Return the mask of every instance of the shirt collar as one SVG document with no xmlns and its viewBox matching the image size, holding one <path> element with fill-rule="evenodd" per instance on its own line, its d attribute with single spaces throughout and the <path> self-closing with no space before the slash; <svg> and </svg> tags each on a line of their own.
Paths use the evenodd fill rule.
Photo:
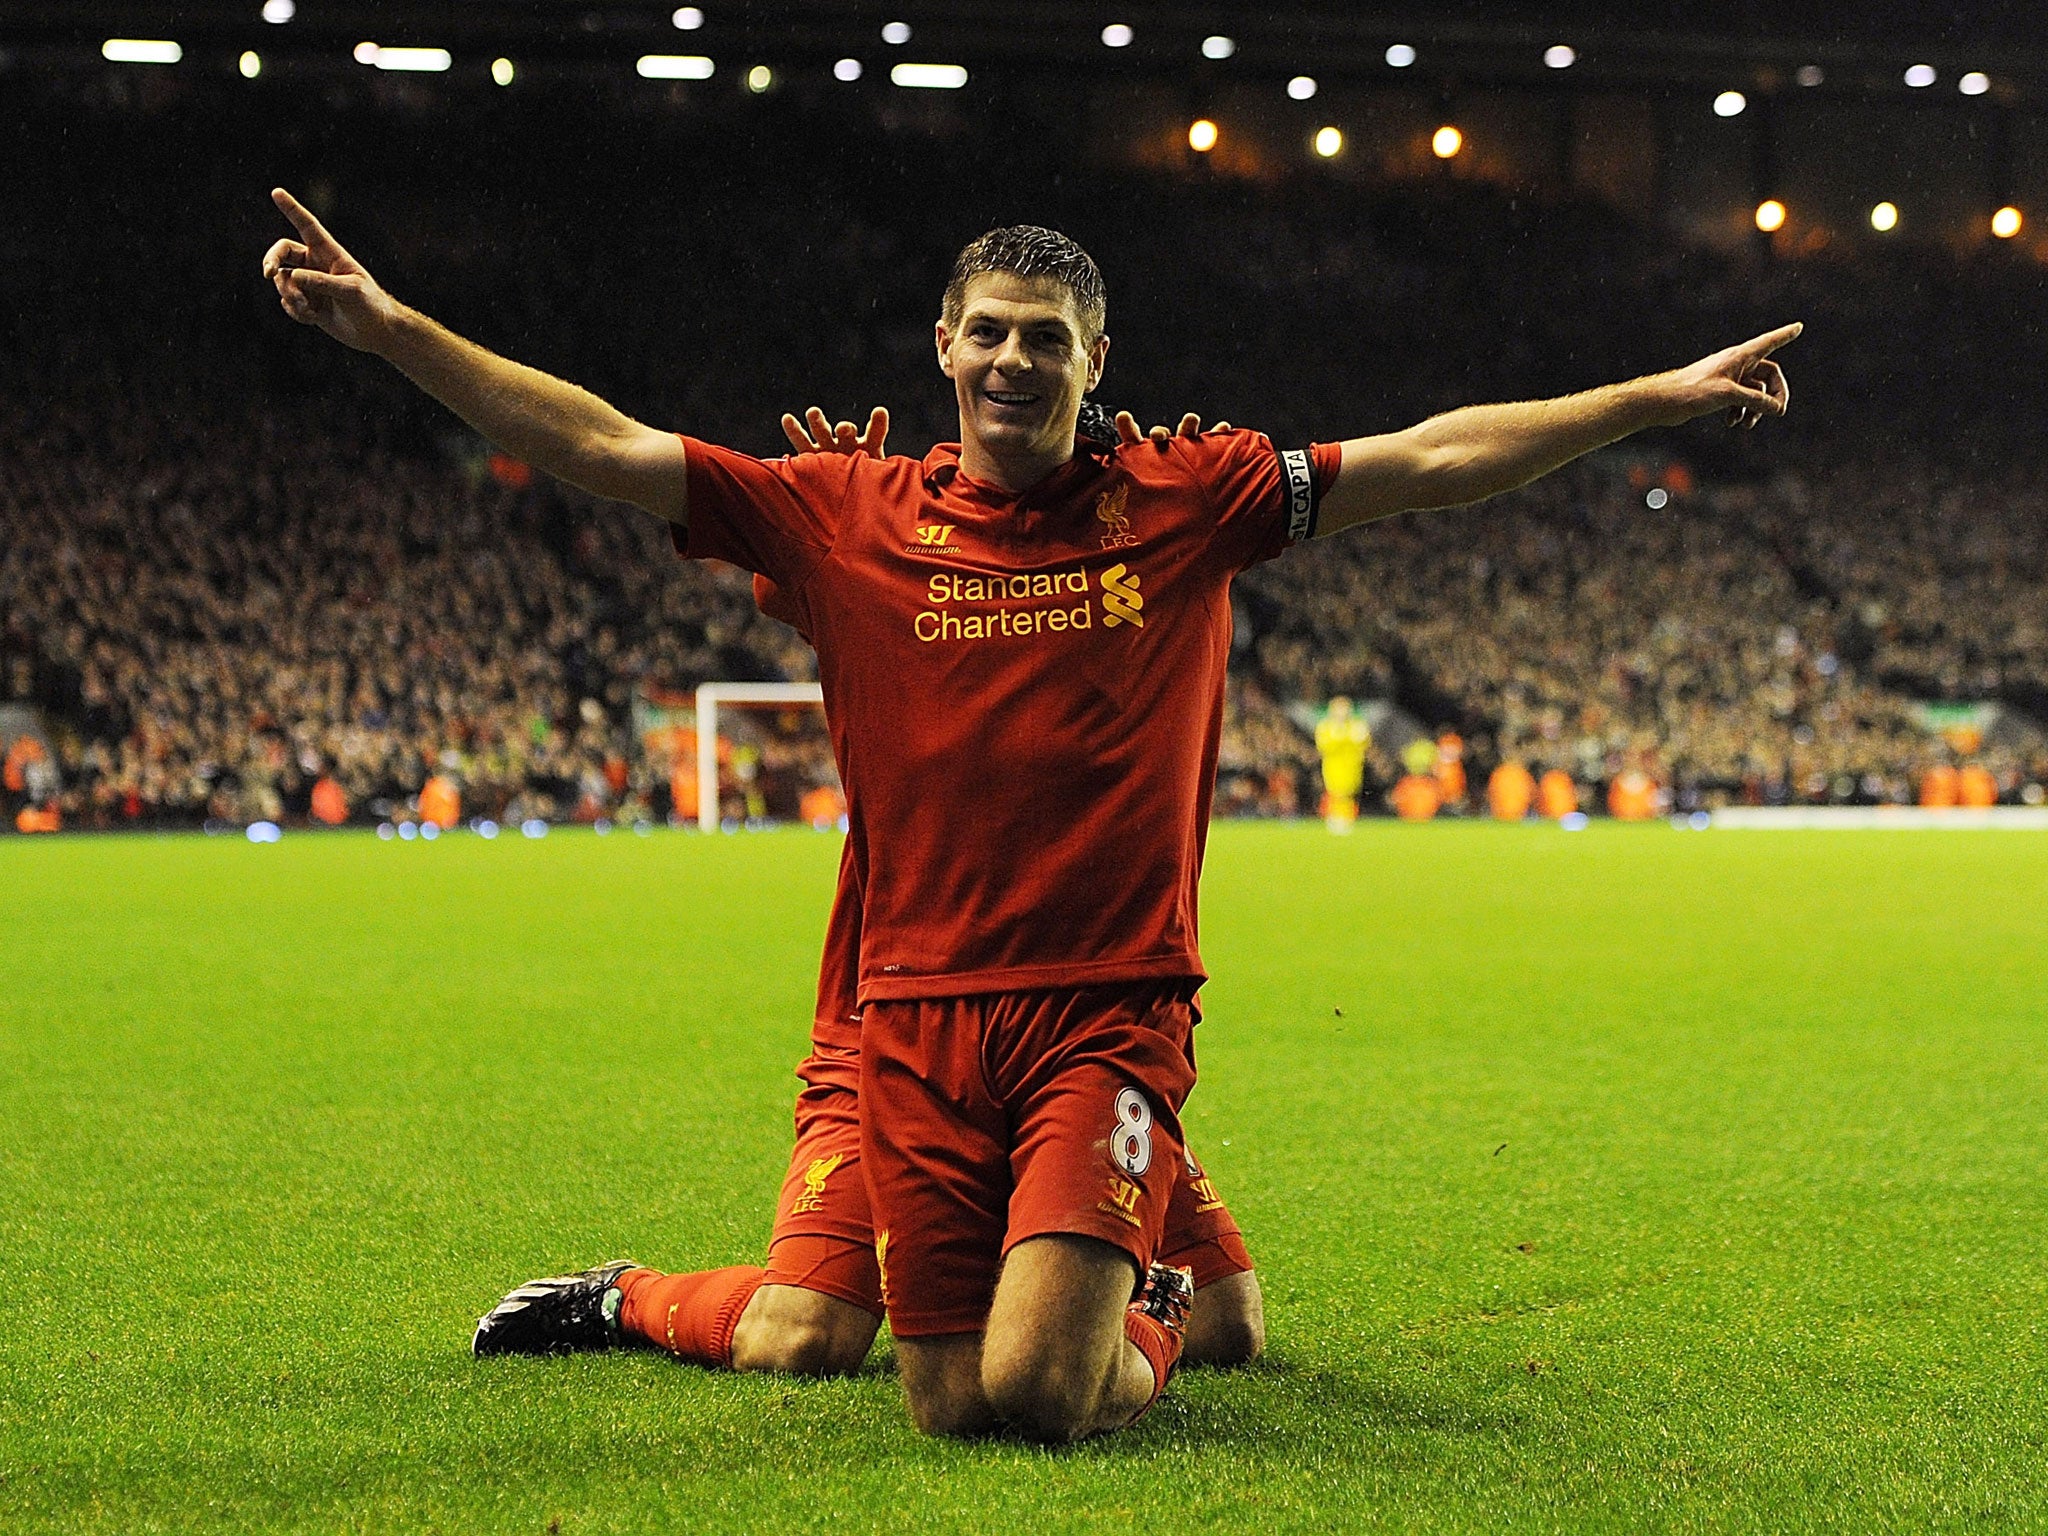
<svg viewBox="0 0 2048 1536">
<path fill-rule="evenodd" d="M 1056 487 L 1080 474 L 1092 473 L 1107 465 L 1115 455 L 1116 449 L 1084 436 L 1077 436 L 1075 457 L 1060 466 L 1037 485 L 1021 495 Z M 922 476 L 928 488 L 937 491 L 954 485 L 956 481 L 963 481 L 977 492 L 990 489 L 965 477 L 960 467 L 961 445 L 957 443 L 942 443 L 933 447 L 922 461 Z"/>
</svg>

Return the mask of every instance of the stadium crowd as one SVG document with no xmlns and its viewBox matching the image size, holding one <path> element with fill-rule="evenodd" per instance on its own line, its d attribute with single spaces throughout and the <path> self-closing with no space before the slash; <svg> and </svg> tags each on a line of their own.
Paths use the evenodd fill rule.
<svg viewBox="0 0 2048 1536">
<path fill-rule="evenodd" d="M 758 615 L 745 579 L 676 562 L 631 516 L 599 511 L 572 523 L 547 490 L 405 457 L 249 400 L 181 400 L 168 432 L 136 411 L 41 410 L 44 432 L 0 443 L 0 475 L 12 537 L 0 551 L 1 645 L 8 696 L 44 704 L 54 717 L 62 811 L 72 825 L 305 817 L 323 777 L 362 815 L 400 814 L 437 772 L 463 785 L 472 806 L 505 818 L 647 814 L 659 764 L 631 736 L 633 685 L 652 678 L 781 676 L 808 666 L 808 652 L 789 631 Z"/>
<path fill-rule="evenodd" d="M 1315 809 L 1313 714 L 1332 695 L 1392 699 L 1419 721 L 1463 734 L 1475 785 L 1503 759 L 1570 775 L 1589 804 L 1628 769 L 1664 785 L 1673 803 L 1910 801 L 1933 770 L 1981 759 L 2002 799 L 2038 801 L 2048 764 L 2038 739 L 1966 752 L 1922 726 L 1915 700 L 1994 700 L 2037 715 L 2048 707 L 2048 511 L 2016 418 L 2048 400 L 2040 356 L 2021 348 L 2003 317 L 2044 284 L 2038 264 L 1924 253 L 1861 269 L 1679 250 L 1591 205 L 1534 208 L 1473 188 L 1351 190 L 1277 212 L 1283 193 L 1146 184 L 1125 176 L 1093 192 L 1069 182 L 1049 208 L 1103 260 L 1118 346 L 1104 398 L 1158 421 L 1189 407 L 1269 430 L 1283 443 L 1390 428 L 1463 400 L 1552 392 L 1673 362 L 1782 318 L 1805 318 L 1791 431 L 1731 440 L 1702 429 L 1617 450 L 1485 507 L 1397 520 L 1286 556 L 1242 578 L 1218 792 L 1224 813 L 1291 814 Z M 344 805 L 354 818 L 404 816 L 436 774 L 460 785 L 469 809 L 504 818 L 666 815 L 679 737 L 635 733 L 635 697 L 718 679 L 806 679 L 813 660 L 796 635 L 758 614 L 743 576 L 675 560 L 658 524 L 531 477 L 358 360 L 341 364 L 257 304 L 66 306 L 18 263 L 15 314 L 47 298 L 50 325 L 0 336 L 16 361 L 0 384 L 0 700 L 37 704 L 53 731 L 64 826 L 273 819 Z M 797 206 L 725 186 L 734 217 L 676 224 L 662 262 L 695 290 L 736 296 L 714 312 L 644 288 L 645 246 L 588 206 L 507 207 L 438 194 L 342 204 L 379 274 L 460 329 L 593 386 L 638 414 L 759 452 L 779 452 L 775 415 L 815 401 L 846 415 L 880 399 L 896 410 L 898 452 L 950 436 L 950 402 L 931 369 L 928 326 L 950 246 L 925 236 L 910 177 Z M 736 795 L 782 814 L 831 775 L 821 732 L 768 745 L 773 794 Z M 197 243 L 249 288 L 264 238 Z M 1230 269 L 1182 281 L 1187 251 L 1232 251 Z M 1374 799 L 1402 773 L 1382 746 L 1367 771 Z M 493 282 L 506 249 L 522 256 L 513 281 Z M 247 180 L 201 190 L 225 208 Z M 1945 345 L 1915 352 L 1916 336 L 1939 324 Z"/>
</svg>

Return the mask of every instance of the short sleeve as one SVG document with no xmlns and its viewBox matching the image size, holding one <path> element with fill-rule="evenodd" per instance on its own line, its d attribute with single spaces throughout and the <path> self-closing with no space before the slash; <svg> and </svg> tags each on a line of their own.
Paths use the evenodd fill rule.
<svg viewBox="0 0 2048 1536">
<path fill-rule="evenodd" d="M 1214 519 L 1213 543 L 1219 559 L 1235 571 L 1273 558 L 1290 546 L 1313 536 L 1320 498 L 1334 479 L 1341 454 L 1335 444 L 1280 451 L 1264 433 L 1233 429 L 1176 441 L 1211 502 Z"/>
<path fill-rule="evenodd" d="M 688 558 L 717 558 L 765 577 L 789 593 L 799 589 L 832 549 L 851 489 L 853 459 L 838 454 L 804 454 L 765 461 L 684 436 L 688 493 L 687 524 L 670 530 L 678 553 Z"/>
</svg>

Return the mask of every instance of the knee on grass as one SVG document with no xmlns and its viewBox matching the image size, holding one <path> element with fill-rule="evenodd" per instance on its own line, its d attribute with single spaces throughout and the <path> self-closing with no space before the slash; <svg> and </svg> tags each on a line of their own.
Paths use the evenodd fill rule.
<svg viewBox="0 0 2048 1536">
<path fill-rule="evenodd" d="M 1025 1353 L 983 1362 L 983 1391 L 992 1412 L 1018 1432 L 1036 1440 L 1056 1444 L 1069 1443 L 1096 1428 L 1105 1388 L 1104 1372 L 1097 1363 Z"/>
<path fill-rule="evenodd" d="M 739 1371 L 767 1371 L 814 1376 L 848 1374 L 860 1369 L 879 1326 L 877 1318 L 849 1303 L 796 1287 L 764 1287 L 734 1330 L 732 1364 Z"/>
<path fill-rule="evenodd" d="M 1262 1353 L 1266 1339 L 1262 1295 L 1255 1272 L 1247 1271 L 1215 1281 L 1197 1292 L 1186 1330 L 1185 1364 L 1220 1367 L 1248 1364 Z"/>
</svg>

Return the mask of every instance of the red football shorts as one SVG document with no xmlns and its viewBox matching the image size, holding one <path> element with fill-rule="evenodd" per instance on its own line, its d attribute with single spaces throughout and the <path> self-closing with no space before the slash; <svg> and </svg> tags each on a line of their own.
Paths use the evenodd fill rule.
<svg viewBox="0 0 2048 1536">
<path fill-rule="evenodd" d="M 858 1110 L 859 1051 L 818 1044 L 798 1071 L 805 1084 L 796 1101 L 796 1140 L 782 1190 L 768 1253 L 766 1283 L 797 1286 L 827 1294 L 880 1316 L 883 1309 L 868 1195 L 861 1161 Z M 1238 1225 L 1190 1151 L 1170 1197 L 1159 1262 L 1191 1268 L 1197 1289 L 1254 1267 Z"/>
<path fill-rule="evenodd" d="M 798 1070 L 805 1085 L 797 1097 L 795 1115 L 796 1140 L 781 1191 L 767 1257 L 765 1283 L 798 1286 L 838 1298 L 879 1316 L 883 1311 L 867 1189 L 861 1162 L 858 1086 L 859 1050 L 814 1043 L 812 1054 Z"/>
<path fill-rule="evenodd" d="M 1228 1276 L 1249 1271 L 1254 1267 L 1238 1226 L 1191 1150 L 1186 1150 L 1184 1166 L 1171 1194 L 1158 1262 L 1190 1269 L 1196 1290 Z"/>
<path fill-rule="evenodd" d="M 1140 1272 L 1160 1253 L 1170 1199 L 1186 1168 L 1178 1111 L 1192 1086 L 1193 981 L 1177 980 L 869 1003 L 864 1013 L 861 1052 L 862 1141 L 887 1312 L 894 1334 L 913 1337 L 977 1331 L 984 1327 L 1004 1254 L 1025 1239 L 1052 1234 L 1082 1235 L 1110 1243 L 1130 1253 Z"/>
</svg>

